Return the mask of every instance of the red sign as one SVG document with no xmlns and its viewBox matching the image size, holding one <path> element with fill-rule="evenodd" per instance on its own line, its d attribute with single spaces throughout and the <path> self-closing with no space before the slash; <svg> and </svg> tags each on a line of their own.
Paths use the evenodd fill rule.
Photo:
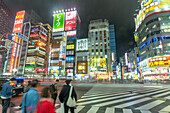
<svg viewBox="0 0 170 113">
<path fill-rule="evenodd" d="M 77 12 L 75 11 L 71 11 L 73 12 L 66 12 L 66 16 L 65 25 L 65 31 L 74 30 L 76 30 L 76 21 L 77 15 L 76 17 Z"/>
<path fill-rule="evenodd" d="M 13 33 L 16 33 L 21 32 L 22 28 L 23 21 L 24 19 L 25 11 L 19 11 L 21 12 L 17 12 L 16 15 L 14 26 L 13 31 Z"/>
<path fill-rule="evenodd" d="M 48 75 L 48 68 L 36 68 L 35 74 L 36 73 L 37 75 L 37 72 L 46 72 Z"/>
<path fill-rule="evenodd" d="M 153 67 L 162 66 L 170 66 L 170 56 L 161 56 L 159 57 L 154 57 L 150 59 L 149 60 L 149 67 Z"/>
<path fill-rule="evenodd" d="M 68 31 L 67 33 L 67 37 L 71 37 L 76 36 L 76 30 L 72 31 Z"/>
<path fill-rule="evenodd" d="M 18 35 L 16 33 L 15 37 L 15 41 L 13 45 L 13 48 L 11 58 L 9 70 L 9 73 L 13 73 L 12 72 L 14 64 L 15 57 L 17 49 L 17 43 L 15 42 L 18 42 Z"/>
</svg>

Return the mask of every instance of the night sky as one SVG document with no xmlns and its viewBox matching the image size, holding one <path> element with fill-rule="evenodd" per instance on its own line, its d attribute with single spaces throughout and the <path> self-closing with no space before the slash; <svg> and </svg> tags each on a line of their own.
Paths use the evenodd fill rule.
<svg viewBox="0 0 170 113">
<path fill-rule="evenodd" d="M 76 8 L 82 21 L 81 32 L 81 37 L 88 37 L 88 27 L 90 20 L 99 19 L 108 19 L 110 24 L 114 24 L 116 29 L 117 50 L 119 56 L 131 47 L 132 47 L 134 38 L 133 34 L 135 26 L 133 18 L 134 18 L 135 9 L 137 8 L 137 0 L 3 0 L 12 11 L 13 13 L 17 13 L 15 12 L 26 9 L 32 9 L 36 11 L 41 17 L 45 19 L 45 22 L 50 24 L 51 26 L 52 24 L 52 17 L 53 11 L 58 10 L 77 7 Z"/>
</svg>

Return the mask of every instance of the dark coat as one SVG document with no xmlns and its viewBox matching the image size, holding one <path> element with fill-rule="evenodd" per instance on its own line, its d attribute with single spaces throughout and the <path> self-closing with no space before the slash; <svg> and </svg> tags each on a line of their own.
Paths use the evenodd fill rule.
<svg viewBox="0 0 170 113">
<path fill-rule="evenodd" d="M 69 93 L 71 86 L 67 85 L 64 85 L 59 95 L 59 99 L 61 103 L 65 102 L 66 103 L 68 99 L 69 95 Z M 74 89 L 74 86 L 73 88 L 71 97 L 74 97 L 77 102 L 77 95 Z"/>
</svg>

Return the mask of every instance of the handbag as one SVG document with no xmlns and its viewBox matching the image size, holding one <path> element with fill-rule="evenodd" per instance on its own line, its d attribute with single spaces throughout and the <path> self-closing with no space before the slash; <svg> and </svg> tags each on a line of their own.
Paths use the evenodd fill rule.
<svg viewBox="0 0 170 113">
<path fill-rule="evenodd" d="M 68 99 L 66 105 L 70 107 L 75 107 L 76 105 L 76 101 L 73 95 L 73 99 L 71 96 L 73 88 L 73 86 L 71 86 Z"/>
<path fill-rule="evenodd" d="M 62 103 L 61 102 L 60 109 L 59 113 L 65 113 L 64 110 L 64 104 Z"/>
</svg>

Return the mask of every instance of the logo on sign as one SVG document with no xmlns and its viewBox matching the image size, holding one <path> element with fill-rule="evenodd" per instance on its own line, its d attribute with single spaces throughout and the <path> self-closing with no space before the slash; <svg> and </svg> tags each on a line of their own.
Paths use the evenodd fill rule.
<svg viewBox="0 0 170 113">
<path fill-rule="evenodd" d="M 153 0 L 143 0 L 141 4 L 144 8 L 145 7 L 152 3 Z"/>
</svg>

